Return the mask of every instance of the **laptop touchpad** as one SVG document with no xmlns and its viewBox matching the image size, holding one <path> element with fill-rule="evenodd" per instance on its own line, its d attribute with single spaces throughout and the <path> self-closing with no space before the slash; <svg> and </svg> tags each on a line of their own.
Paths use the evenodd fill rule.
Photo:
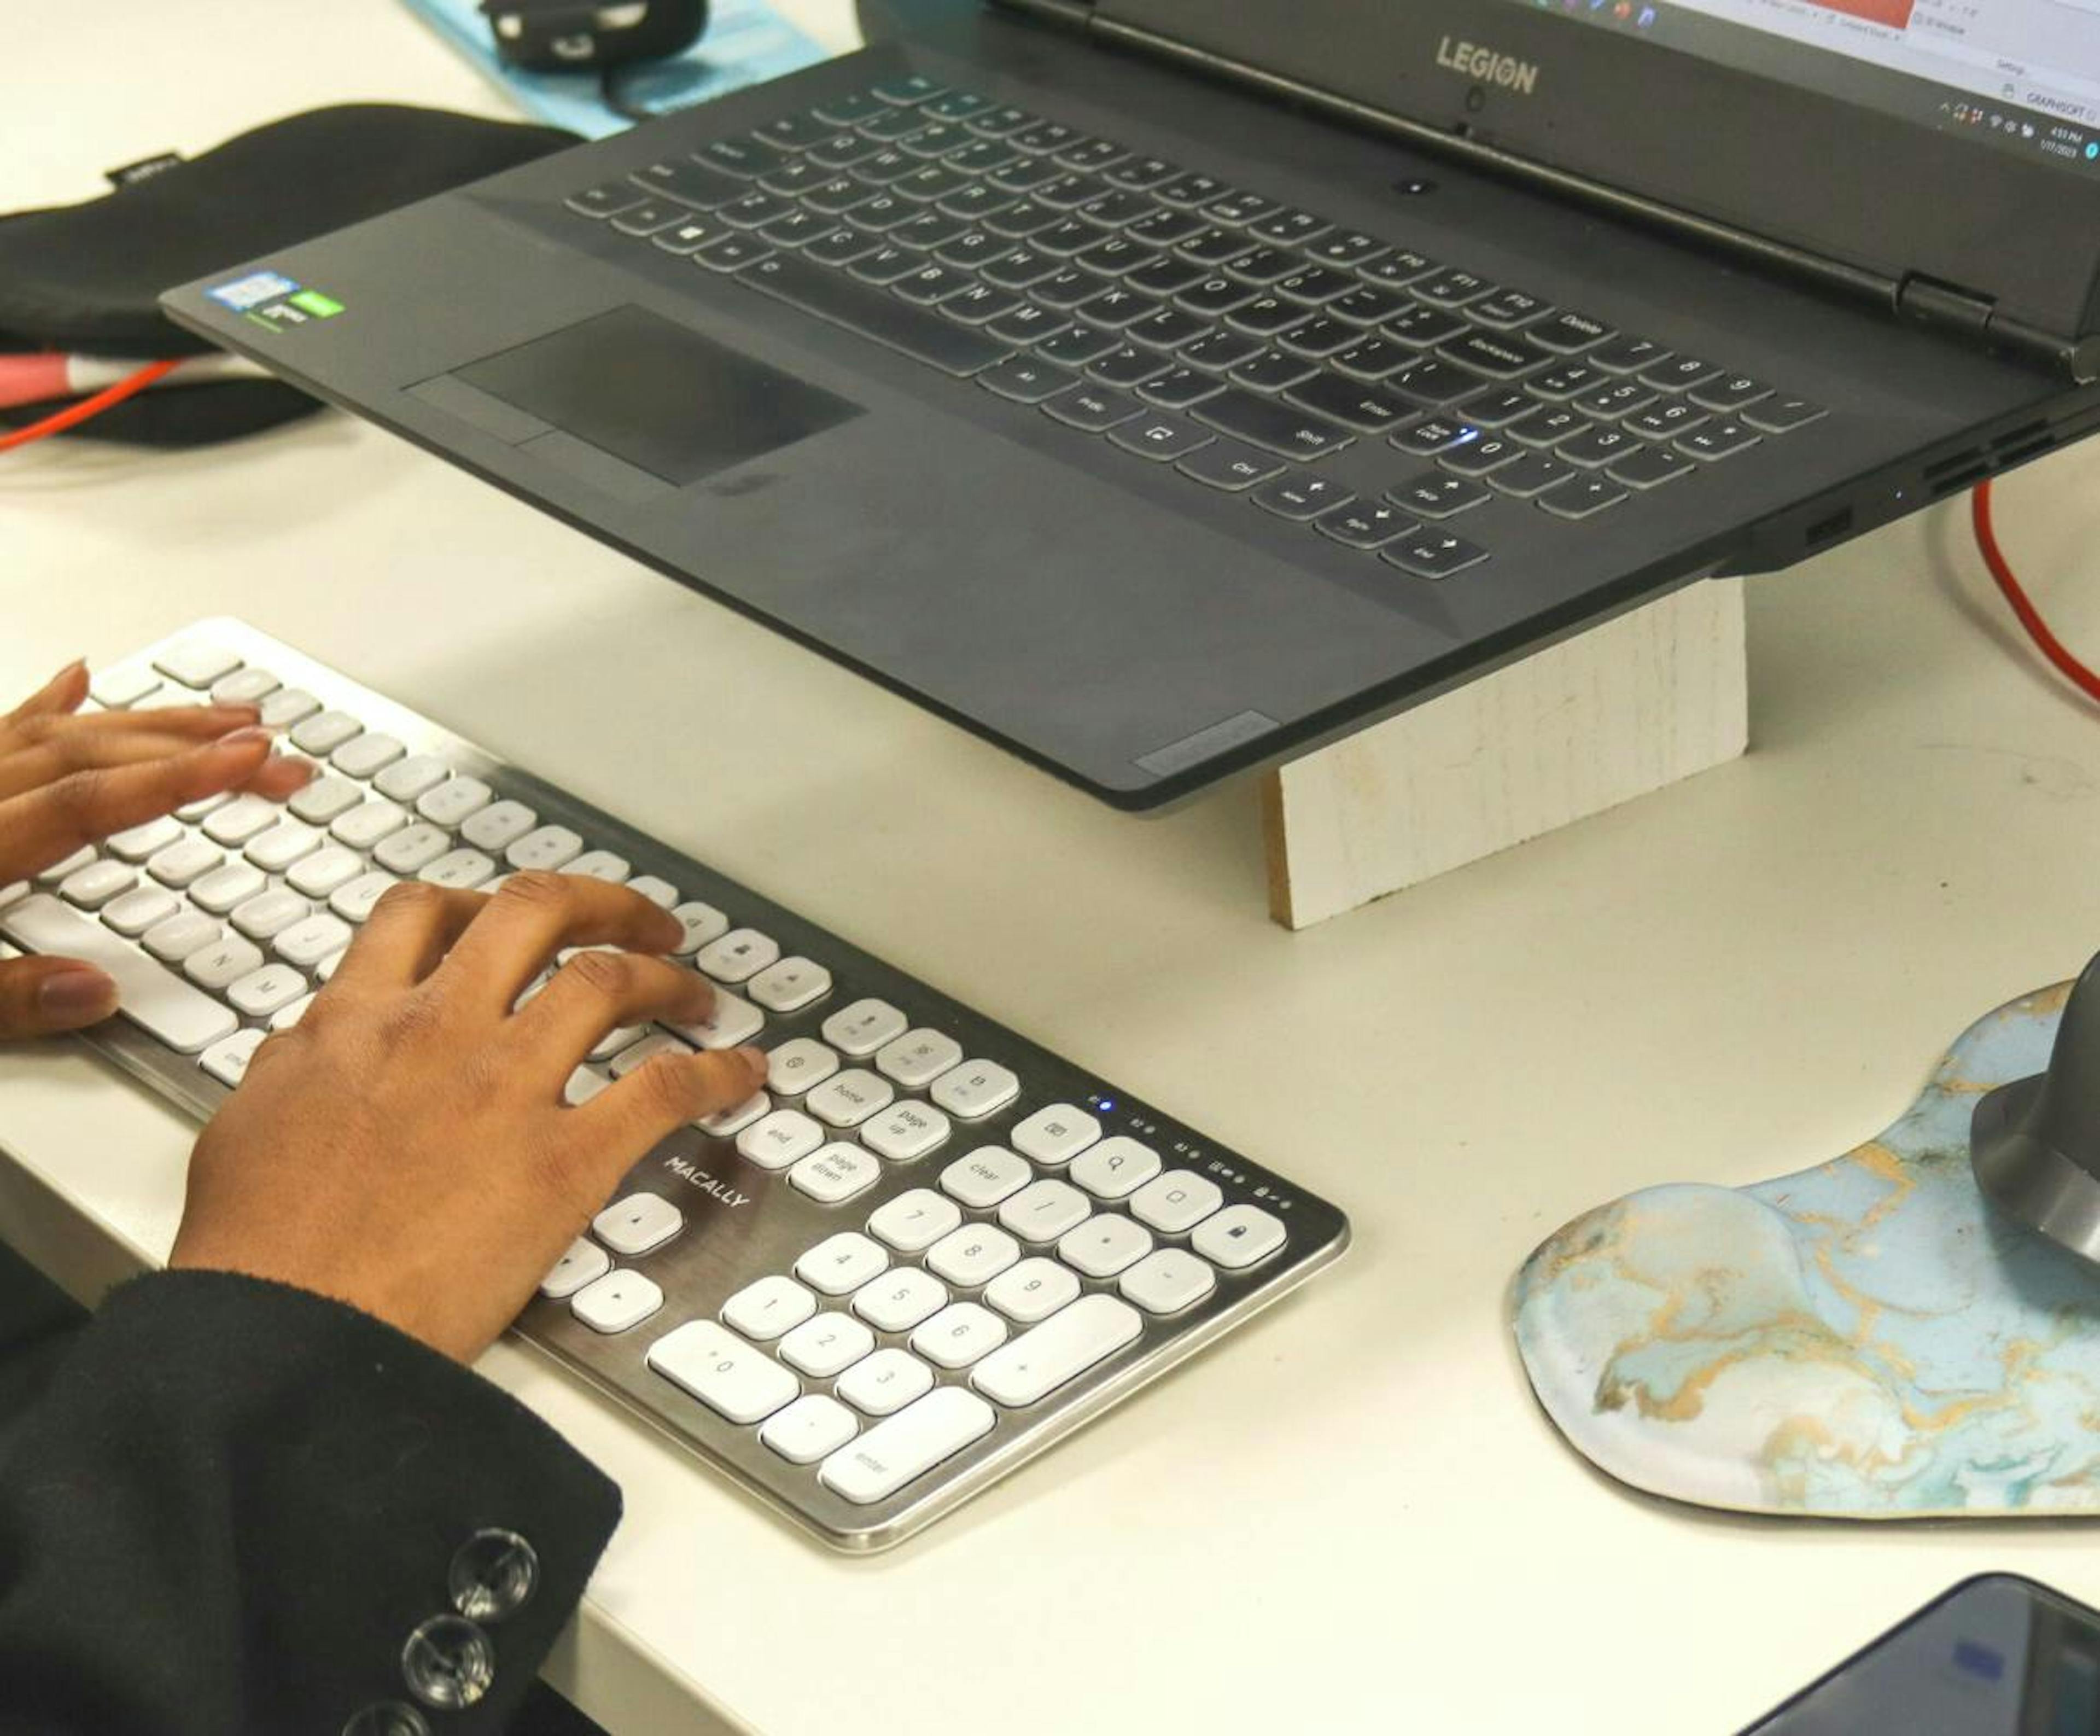
<svg viewBox="0 0 2100 1736">
<path fill-rule="evenodd" d="M 637 307 L 627 305 L 454 370 L 455 378 L 673 484 L 684 485 L 796 442 L 862 413 L 860 407 Z"/>
</svg>

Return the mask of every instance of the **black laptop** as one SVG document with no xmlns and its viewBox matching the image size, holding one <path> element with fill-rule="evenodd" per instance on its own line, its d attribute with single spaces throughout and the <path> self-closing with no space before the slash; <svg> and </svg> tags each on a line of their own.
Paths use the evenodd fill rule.
<svg viewBox="0 0 2100 1736">
<path fill-rule="evenodd" d="M 1701 576 L 1777 568 L 2083 435 L 2100 419 L 2100 11 L 2062 0 L 1012 0 L 221 272 L 165 298 L 185 324 L 1123 808 L 1148 808 L 1361 726 Z"/>
</svg>

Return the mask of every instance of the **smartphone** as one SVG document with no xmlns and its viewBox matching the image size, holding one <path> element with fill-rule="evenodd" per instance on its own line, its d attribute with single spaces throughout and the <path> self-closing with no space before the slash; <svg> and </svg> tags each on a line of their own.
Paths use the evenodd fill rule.
<svg viewBox="0 0 2100 1736">
<path fill-rule="evenodd" d="M 2100 1614 L 2035 1581 L 1994 1573 L 1958 1584 L 1742 1733 L 1742 1736 L 2100 1736 Z"/>
</svg>

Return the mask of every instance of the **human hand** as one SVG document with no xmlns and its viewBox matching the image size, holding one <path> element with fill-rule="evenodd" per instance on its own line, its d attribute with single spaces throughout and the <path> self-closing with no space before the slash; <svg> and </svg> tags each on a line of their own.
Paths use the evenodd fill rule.
<svg viewBox="0 0 2100 1736">
<path fill-rule="evenodd" d="M 0 887 L 32 877 L 90 844 L 210 796 L 242 788 L 280 800 L 297 790 L 313 773 L 310 762 L 271 755 L 271 739 L 253 705 L 200 706 L 132 712 L 79 713 L 90 683 L 85 664 L 74 663 L 0 721 Z M 119 991 L 99 969 L 63 957 L 36 956 L 0 962 L 0 1040 L 32 1037 L 97 1023 L 117 1010 Z"/>
<path fill-rule="evenodd" d="M 704 977 L 656 956 L 679 942 L 679 923 L 634 891 L 585 877 L 529 872 L 512 876 L 493 896 L 407 882 L 386 894 L 303 1018 L 264 1042 L 196 1147 L 171 1266 L 235 1270 L 290 1283 L 346 1302 L 465 1362 L 492 1343 L 638 1158 L 681 1124 L 748 1099 L 764 1082 L 765 1058 L 755 1049 L 661 1054 L 580 1107 L 565 1107 L 562 1091 L 572 1072 L 605 1033 L 621 1025 L 700 1020 L 714 1001 Z M 558 950 L 611 948 L 576 952 L 521 1008 L 516 1003 Z"/>
</svg>

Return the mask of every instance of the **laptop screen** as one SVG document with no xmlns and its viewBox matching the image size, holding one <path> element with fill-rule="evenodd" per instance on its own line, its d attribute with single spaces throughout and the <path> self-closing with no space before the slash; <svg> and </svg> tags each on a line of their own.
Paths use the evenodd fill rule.
<svg viewBox="0 0 2100 1736">
<path fill-rule="evenodd" d="M 2100 0 L 1511 0 L 1528 10 L 1556 11 L 1599 28 L 1626 33 L 1727 65 L 1873 108 L 2100 179 Z"/>
</svg>

